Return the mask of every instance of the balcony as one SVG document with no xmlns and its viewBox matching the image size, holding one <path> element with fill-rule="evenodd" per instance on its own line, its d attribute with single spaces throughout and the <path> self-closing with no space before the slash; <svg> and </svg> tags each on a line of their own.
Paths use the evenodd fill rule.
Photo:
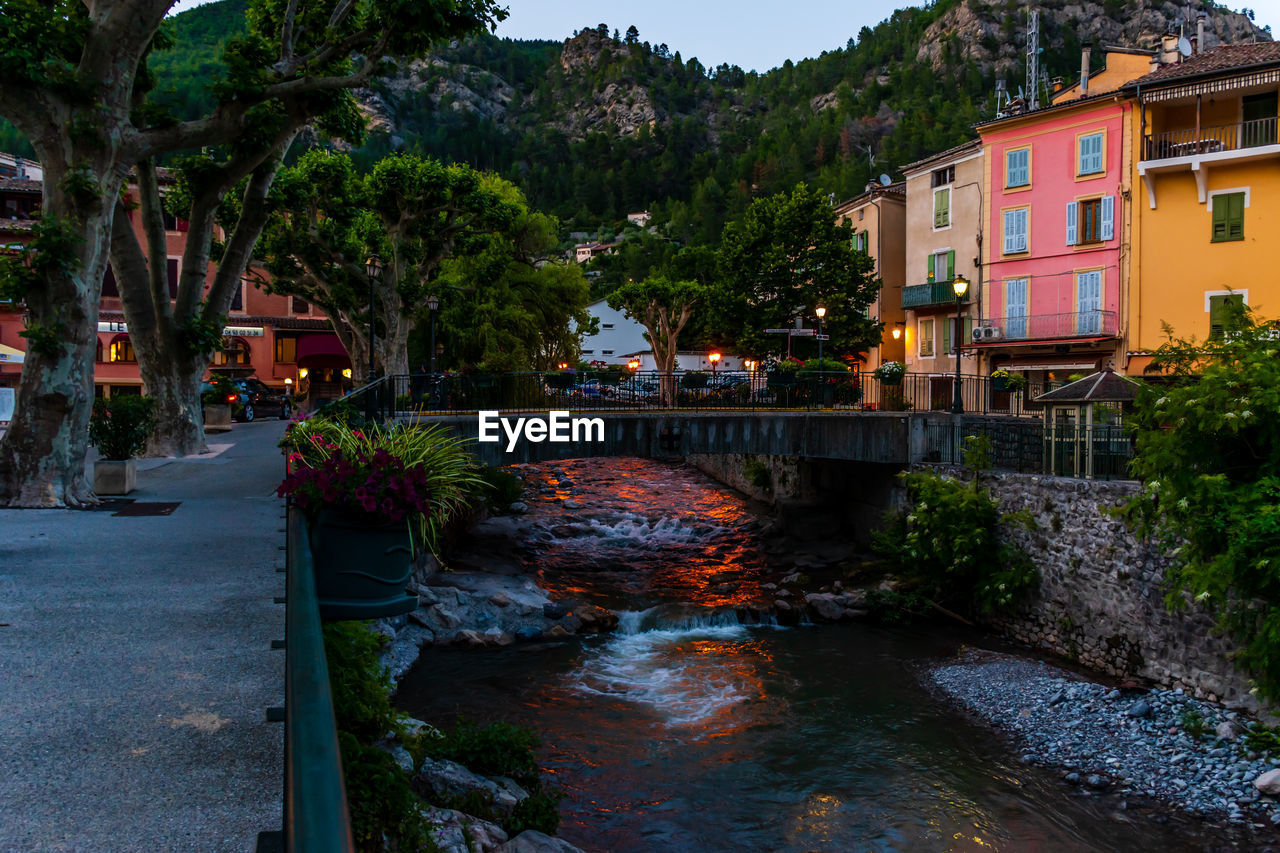
<svg viewBox="0 0 1280 853">
<path fill-rule="evenodd" d="M 1189 171 L 1196 179 L 1199 201 L 1204 204 L 1207 199 L 1207 175 L 1210 167 L 1263 159 L 1280 159 L 1279 118 L 1272 116 L 1258 119 L 1217 126 L 1177 129 L 1149 135 L 1142 140 L 1142 158 L 1138 164 L 1138 171 L 1146 186 L 1150 208 L 1156 209 L 1156 174 Z"/>
<path fill-rule="evenodd" d="M 956 304 L 956 296 L 950 280 L 903 287 L 902 304 L 903 309 L 950 306 Z M 970 298 L 968 292 L 960 301 L 967 304 Z"/>
<path fill-rule="evenodd" d="M 974 344 L 998 344 L 1002 342 L 1023 342 L 1065 340 L 1085 338 L 1111 338 L 1117 335 L 1117 311 L 1087 311 L 1083 312 L 1056 314 L 1041 314 L 1022 316 L 989 318 L 974 329 Z M 994 330 L 978 337 L 987 329 Z"/>
</svg>

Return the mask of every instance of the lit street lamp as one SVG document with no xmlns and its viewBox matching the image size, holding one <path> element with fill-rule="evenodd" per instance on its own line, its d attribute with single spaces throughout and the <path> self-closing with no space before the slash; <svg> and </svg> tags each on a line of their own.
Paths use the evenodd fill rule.
<svg viewBox="0 0 1280 853">
<path fill-rule="evenodd" d="M 439 306 L 439 297 L 433 294 L 427 297 L 427 304 L 430 314 L 430 338 L 429 361 L 429 373 L 434 375 L 435 369 L 436 346 L 435 341 L 436 319 L 436 312 Z"/>
<path fill-rule="evenodd" d="M 718 352 L 713 352 L 709 354 L 708 358 L 711 364 L 712 372 L 712 387 L 715 388 L 716 369 L 717 365 L 721 358 L 721 354 Z"/>
<path fill-rule="evenodd" d="M 825 307 L 819 306 L 815 311 L 818 321 L 818 338 L 819 360 L 819 371 L 825 370 L 825 363 L 823 360 L 823 326 L 822 321 L 826 313 Z"/>
<path fill-rule="evenodd" d="M 956 300 L 957 313 L 953 337 L 956 367 L 952 413 L 957 415 L 964 414 L 961 380 L 961 348 L 960 339 L 962 327 L 961 313 L 963 300 L 968 290 L 970 283 L 963 275 L 957 275 L 952 282 Z"/>
</svg>

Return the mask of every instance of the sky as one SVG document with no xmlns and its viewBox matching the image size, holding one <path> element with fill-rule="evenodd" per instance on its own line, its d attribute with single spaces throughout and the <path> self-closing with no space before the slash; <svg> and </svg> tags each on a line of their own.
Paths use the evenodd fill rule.
<svg viewBox="0 0 1280 853">
<path fill-rule="evenodd" d="M 761 72 L 781 65 L 789 58 L 796 61 L 844 46 L 864 26 L 873 26 L 898 8 L 909 5 L 908 0 L 871 0 L 832 2 L 825 0 L 735 0 L 645 0 L 639 3 L 609 4 L 579 0 L 507 0 L 511 16 L 498 27 L 497 35 L 514 38 L 563 40 L 578 30 L 604 23 L 624 33 L 629 25 L 636 25 L 642 40 L 655 44 L 666 43 L 672 52 L 679 51 L 685 61 L 695 56 L 708 68 L 725 62 Z M 1280 37 L 1280 0 L 1252 0 L 1258 26 L 1268 25 Z M 208 0 L 178 0 L 176 11 L 196 6 Z"/>
</svg>

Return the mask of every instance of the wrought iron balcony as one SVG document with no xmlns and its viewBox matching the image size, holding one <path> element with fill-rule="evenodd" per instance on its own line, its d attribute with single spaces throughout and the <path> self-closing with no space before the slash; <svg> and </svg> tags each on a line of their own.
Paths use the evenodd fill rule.
<svg viewBox="0 0 1280 853">
<path fill-rule="evenodd" d="M 1241 150 L 1277 144 L 1278 117 L 1268 117 L 1221 126 L 1178 129 L 1150 135 L 1144 138 L 1143 161 L 1171 159 L 1199 155 Z"/>
<path fill-rule="evenodd" d="M 1086 337 L 1114 337 L 1118 333 L 1117 313 L 1113 311 L 1088 311 L 1075 313 L 1049 314 L 989 318 L 974 328 L 973 343 L 994 343 L 1000 341 L 1032 341 L 1074 339 Z"/>
<path fill-rule="evenodd" d="M 952 280 L 947 280 L 904 287 L 902 293 L 902 308 L 936 307 L 956 304 L 956 295 L 952 286 Z M 967 292 L 960 302 L 968 303 L 971 295 Z"/>
</svg>

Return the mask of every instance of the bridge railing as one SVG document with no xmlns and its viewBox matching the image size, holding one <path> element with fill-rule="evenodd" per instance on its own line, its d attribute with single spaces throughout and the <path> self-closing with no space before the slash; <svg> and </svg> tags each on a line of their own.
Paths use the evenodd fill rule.
<svg viewBox="0 0 1280 853">
<path fill-rule="evenodd" d="M 384 376 L 330 405 L 377 421 L 418 414 L 455 414 L 489 410 L 509 412 L 569 411 L 732 410 L 927 411 L 951 411 L 953 401 L 955 375 L 906 373 L 895 381 L 879 379 L 872 371 L 782 373 L 719 371 L 714 374 L 638 372 L 623 375 L 601 372 L 446 373 Z M 993 377 L 962 376 L 961 393 L 965 413 L 1040 417 L 1042 409 L 1033 399 L 1052 387 L 1031 383 L 1015 391 Z"/>
<path fill-rule="evenodd" d="M 1133 432 L 1118 424 L 1083 425 L 1054 423 L 1046 427 L 1042 421 L 1028 419 L 1020 421 L 958 421 L 926 424 L 926 461 L 943 464 L 961 464 L 965 461 L 966 439 L 971 436 L 982 436 L 988 439 L 991 465 L 995 470 L 1098 479 L 1126 479 L 1134 451 Z"/>
</svg>

